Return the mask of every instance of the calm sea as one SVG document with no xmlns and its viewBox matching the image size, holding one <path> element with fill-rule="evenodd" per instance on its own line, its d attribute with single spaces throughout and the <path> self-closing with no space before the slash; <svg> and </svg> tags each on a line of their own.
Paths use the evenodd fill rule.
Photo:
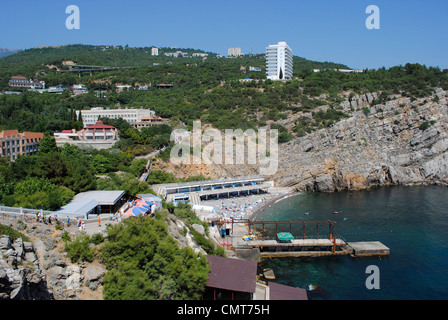
<svg viewBox="0 0 448 320">
<path fill-rule="evenodd" d="M 367 191 L 301 194 L 290 197 L 273 204 L 257 215 L 257 220 L 332 220 L 336 222 L 336 232 L 341 235 L 348 241 L 379 241 L 390 248 L 390 257 L 375 257 L 353 258 L 349 256 L 306 258 L 266 258 L 260 264 L 260 269 L 272 268 L 276 276 L 275 282 L 306 289 L 311 284 L 317 286 L 317 290 L 309 291 L 309 298 L 339 300 L 351 299 L 362 300 L 378 299 L 395 300 L 432 299 L 443 300 L 448 299 L 448 188 L 441 186 L 423 186 L 401 187 L 385 187 Z M 370 273 L 365 273 L 368 265 L 376 265 L 379 269 L 379 289 L 367 289 L 365 282 Z"/>
</svg>

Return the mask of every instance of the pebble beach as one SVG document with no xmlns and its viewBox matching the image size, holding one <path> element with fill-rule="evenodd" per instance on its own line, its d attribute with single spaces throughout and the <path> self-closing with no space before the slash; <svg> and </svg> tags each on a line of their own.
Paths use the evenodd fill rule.
<svg viewBox="0 0 448 320">
<path fill-rule="evenodd" d="M 252 219 L 258 211 L 264 210 L 263 208 L 280 199 L 288 196 L 292 194 L 289 188 L 276 188 L 271 191 L 270 190 L 266 193 L 236 197 L 224 198 L 212 200 L 201 201 L 201 205 L 214 207 L 217 213 L 221 215 L 225 220 L 230 221 L 231 218 L 240 219 Z"/>
</svg>

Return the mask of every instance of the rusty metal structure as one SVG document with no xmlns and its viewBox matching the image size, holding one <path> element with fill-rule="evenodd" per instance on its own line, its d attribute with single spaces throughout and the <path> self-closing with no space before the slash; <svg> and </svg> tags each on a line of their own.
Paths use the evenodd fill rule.
<svg viewBox="0 0 448 320">
<path fill-rule="evenodd" d="M 256 235 L 256 240 L 248 243 L 248 246 L 263 248 L 274 247 L 278 249 L 281 247 L 302 247 L 300 255 L 309 248 L 317 255 L 322 255 L 322 251 L 316 252 L 314 248 L 319 247 L 329 247 L 331 254 L 337 254 L 342 252 L 337 250 L 346 244 L 336 233 L 335 228 L 335 222 L 329 220 L 325 221 L 261 221 L 245 219 L 237 219 L 231 218 L 231 229 L 233 235 L 234 223 L 245 224 L 249 234 Z M 283 241 L 276 241 L 276 237 L 282 232 L 288 232 L 293 236 L 294 240 L 283 243 Z M 294 253 L 298 255 L 300 253 Z"/>
<path fill-rule="evenodd" d="M 252 221 L 248 219 L 239 219 L 231 218 L 232 233 L 233 231 L 234 223 L 247 224 L 249 234 L 257 234 L 260 239 L 263 240 L 274 239 L 277 233 L 286 231 L 292 233 L 296 239 L 329 239 L 340 238 L 336 233 L 335 228 L 335 224 L 332 220 L 322 221 L 263 221 L 265 220 L 258 221 L 256 220 Z"/>
</svg>

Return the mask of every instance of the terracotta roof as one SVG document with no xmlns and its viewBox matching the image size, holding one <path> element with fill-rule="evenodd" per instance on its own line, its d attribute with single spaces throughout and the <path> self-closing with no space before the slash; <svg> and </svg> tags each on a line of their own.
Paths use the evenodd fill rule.
<svg viewBox="0 0 448 320">
<path fill-rule="evenodd" d="M 116 130 L 116 128 L 110 125 L 105 125 L 100 119 L 96 124 L 87 126 L 83 129 L 89 130 L 94 129 L 100 130 L 107 129 L 112 130 Z"/>
<path fill-rule="evenodd" d="M 35 138 L 41 139 L 45 136 L 44 135 L 43 133 L 35 132 L 24 132 L 23 135 L 24 135 L 26 139 L 37 139 Z"/>
<path fill-rule="evenodd" d="M 10 136 L 15 135 L 15 136 L 19 135 L 19 134 L 18 130 L 5 130 L 1 132 L 0 131 L 0 136 L 1 138 L 5 138 L 6 136 Z"/>
<path fill-rule="evenodd" d="M 210 270 L 207 287 L 217 288 L 234 291 L 253 293 L 255 292 L 256 282 L 257 262 L 255 261 L 221 257 L 217 256 L 207 255 L 207 259 L 210 265 Z"/>
<path fill-rule="evenodd" d="M 42 139 L 44 135 L 43 133 L 35 132 L 27 132 L 19 133 L 18 130 L 5 130 L 1 132 L 0 133 L 0 137 L 2 138 L 6 138 L 6 136 L 11 136 L 13 135 L 17 137 L 24 137 L 25 139 L 29 139 L 38 138 Z"/>
<path fill-rule="evenodd" d="M 28 80 L 26 77 L 22 76 L 13 76 L 9 79 L 16 80 Z"/>
</svg>

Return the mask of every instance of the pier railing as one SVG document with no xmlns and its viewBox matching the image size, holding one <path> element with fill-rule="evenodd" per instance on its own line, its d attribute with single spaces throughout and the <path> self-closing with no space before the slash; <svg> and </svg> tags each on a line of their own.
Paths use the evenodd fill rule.
<svg viewBox="0 0 448 320">
<path fill-rule="evenodd" d="M 278 233 L 283 232 L 288 232 L 292 234 L 295 239 L 338 239 L 342 238 L 336 233 L 335 224 L 332 220 L 322 221 L 252 221 L 248 219 L 232 219 L 232 230 L 234 223 L 247 224 L 249 233 L 257 235 L 258 239 L 263 240 L 275 240 Z"/>
</svg>

